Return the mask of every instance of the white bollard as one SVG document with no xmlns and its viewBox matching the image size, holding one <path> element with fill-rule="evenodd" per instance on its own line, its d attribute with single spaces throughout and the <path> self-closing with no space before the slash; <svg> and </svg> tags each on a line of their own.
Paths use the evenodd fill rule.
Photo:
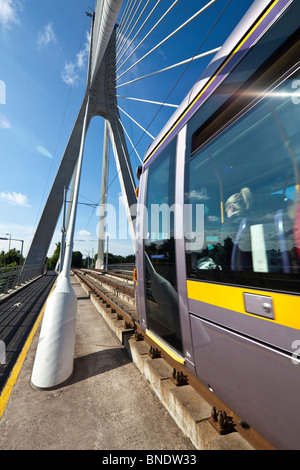
<svg viewBox="0 0 300 470">
<path fill-rule="evenodd" d="M 73 371 L 75 340 L 76 319 L 77 307 L 77 298 L 71 284 L 69 276 L 60 279 L 52 293 L 49 297 L 46 306 L 39 339 L 31 381 L 33 387 L 40 389 L 50 389 L 67 381 L 71 376 Z"/>
</svg>

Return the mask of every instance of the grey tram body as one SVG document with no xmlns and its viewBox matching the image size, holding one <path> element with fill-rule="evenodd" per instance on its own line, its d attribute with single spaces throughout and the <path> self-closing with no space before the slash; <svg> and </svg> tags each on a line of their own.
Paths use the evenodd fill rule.
<svg viewBox="0 0 300 470">
<path fill-rule="evenodd" d="M 300 370 L 297 352 L 300 346 L 299 316 L 300 312 L 300 222 L 298 173 L 300 165 L 300 136 L 295 122 L 300 110 L 296 94 L 299 74 L 299 47 L 299 2 L 284 0 L 275 1 L 257 0 L 252 6 L 148 150 L 144 160 L 139 187 L 137 228 L 137 293 L 140 325 L 159 345 L 174 353 L 174 357 L 246 422 L 278 449 L 300 449 Z M 230 191 L 246 184 L 251 190 L 254 202 L 248 215 L 237 221 L 226 219 L 224 206 Z M 202 234 L 196 245 L 189 245 L 186 236 L 177 236 L 185 225 L 185 200 L 195 207 L 198 200 Z M 163 202 L 175 206 L 169 218 L 169 237 L 157 226 L 157 234 L 153 233 L 148 209 Z M 251 255 L 247 265 L 239 264 L 244 254 Z M 230 233 L 225 244 L 224 229 Z M 193 223 L 191 214 L 189 221 L 191 228 Z M 248 242 L 252 246 L 244 249 Z"/>
</svg>

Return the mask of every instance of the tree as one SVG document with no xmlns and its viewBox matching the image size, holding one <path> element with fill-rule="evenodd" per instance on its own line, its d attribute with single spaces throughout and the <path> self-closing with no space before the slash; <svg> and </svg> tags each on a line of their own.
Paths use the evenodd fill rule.
<svg viewBox="0 0 300 470">
<path fill-rule="evenodd" d="M 125 259 L 125 263 L 131 264 L 135 263 L 135 254 L 130 254 L 132 255 L 127 255 Z"/>
<path fill-rule="evenodd" d="M 108 264 L 130 264 L 135 263 L 135 254 L 128 255 L 125 257 L 121 255 L 115 255 L 111 253 L 108 253 Z M 87 267 L 88 262 L 87 258 L 83 259 L 83 254 L 79 251 L 74 251 L 72 254 L 72 258 L 71 267 L 78 268 Z M 59 258 L 60 252 L 60 247 L 62 243 L 58 242 L 54 251 L 52 257 L 46 259 L 46 263 L 49 270 L 55 270 Z M 2 262 L 2 261 L 6 255 L 3 251 L 0 255 L 0 267 Z M 92 268 L 92 258 L 89 257 L 89 267 Z M 94 257 L 94 267 L 98 256 L 97 253 Z M 106 253 L 105 255 L 105 263 L 106 261 Z"/>
<path fill-rule="evenodd" d="M 61 244 L 59 241 L 57 244 L 56 242 L 56 247 L 52 256 L 52 257 L 47 260 L 47 265 L 49 270 L 55 270 L 56 265 L 59 258 L 60 252 L 60 248 Z"/>
<path fill-rule="evenodd" d="M 55 270 L 60 254 L 60 248 L 61 244 L 59 241 L 57 244 L 56 242 L 56 247 L 52 256 L 52 257 L 46 260 L 47 265 L 49 270 Z M 72 253 L 72 259 L 71 266 L 75 268 L 81 268 L 82 266 L 82 253 L 78 251 L 76 251 Z"/>
<path fill-rule="evenodd" d="M 82 253 L 78 251 L 76 251 L 72 253 L 72 259 L 71 266 L 75 268 L 81 268 L 82 266 Z"/>
<path fill-rule="evenodd" d="M 20 257 L 21 259 L 21 265 L 24 261 L 23 255 L 21 258 L 21 254 L 20 250 L 12 249 L 7 252 L 2 251 L 0 254 L 0 267 L 8 267 L 19 266 L 20 264 Z"/>
</svg>

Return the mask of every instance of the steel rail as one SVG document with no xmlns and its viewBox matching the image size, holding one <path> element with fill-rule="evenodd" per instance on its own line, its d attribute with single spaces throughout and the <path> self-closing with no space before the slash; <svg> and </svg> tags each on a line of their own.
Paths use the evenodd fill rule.
<svg viewBox="0 0 300 470">
<path fill-rule="evenodd" d="M 132 274 L 126 274 L 119 272 L 117 271 L 119 270 L 114 271 L 108 270 L 96 269 L 88 268 L 90 269 L 84 268 L 80 268 L 81 271 L 96 272 L 96 273 L 107 274 L 107 275 L 121 278 L 126 281 L 131 282 L 133 282 L 134 281 L 133 276 Z"/>
<path fill-rule="evenodd" d="M 117 313 L 120 317 L 120 319 L 124 319 L 128 328 L 128 324 L 130 324 L 132 329 L 136 329 L 136 325 L 138 324 L 137 320 L 129 313 L 123 309 L 120 305 L 115 302 L 107 295 L 103 291 L 97 287 L 91 282 L 83 275 L 79 272 L 75 270 L 72 270 L 77 277 L 86 285 L 95 296 L 100 298 L 107 306 L 112 309 L 112 313 Z"/>
<path fill-rule="evenodd" d="M 92 272 L 86 272 L 85 276 L 89 276 L 96 280 L 99 284 L 104 285 L 106 284 L 128 295 L 133 298 L 134 298 L 135 294 L 134 292 L 134 288 L 129 287 L 121 284 L 115 281 L 110 280 L 105 277 L 105 275 L 103 276 L 98 276 L 100 275 Z M 79 272 L 74 270 L 73 270 L 75 272 Z"/>
</svg>

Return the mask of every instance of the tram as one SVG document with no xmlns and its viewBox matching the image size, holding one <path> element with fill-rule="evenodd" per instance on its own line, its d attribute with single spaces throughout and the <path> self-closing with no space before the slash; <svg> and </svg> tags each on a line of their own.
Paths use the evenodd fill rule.
<svg viewBox="0 0 300 470">
<path fill-rule="evenodd" d="M 299 34 L 300 2 L 296 0 L 256 0 L 148 150 L 139 171 L 139 187 L 136 231 L 137 235 L 137 293 L 140 325 L 145 333 L 234 411 L 239 416 L 278 449 L 300 449 L 300 172 L 300 38 Z"/>
</svg>

